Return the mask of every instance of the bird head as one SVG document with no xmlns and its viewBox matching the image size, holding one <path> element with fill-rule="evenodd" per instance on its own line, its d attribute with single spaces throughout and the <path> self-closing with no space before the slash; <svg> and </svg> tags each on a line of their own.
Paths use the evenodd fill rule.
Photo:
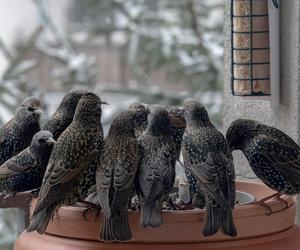
<svg viewBox="0 0 300 250">
<path fill-rule="evenodd" d="M 244 143 L 249 139 L 254 136 L 257 132 L 257 128 L 258 122 L 252 120 L 244 119 L 238 119 L 231 123 L 231 124 L 227 130 L 226 135 L 226 139 L 230 149 L 233 150 L 242 150 Z"/>
<path fill-rule="evenodd" d="M 145 130 L 147 126 L 148 122 L 148 116 L 150 112 L 150 110 L 144 105 L 140 103 L 134 103 L 129 106 L 129 110 L 135 111 L 136 112 L 135 121 L 135 129 L 140 129 Z"/>
<path fill-rule="evenodd" d="M 101 121 L 102 110 L 101 105 L 103 104 L 107 104 L 106 102 L 102 101 L 101 101 L 100 97 L 96 95 L 97 94 L 90 92 L 86 92 L 88 93 L 83 94 L 77 105 L 75 113 L 74 118 L 75 121 L 84 122 L 90 122 L 94 121 L 99 122 Z"/>
<path fill-rule="evenodd" d="M 187 123 L 187 125 L 191 125 L 193 126 L 198 125 L 202 126 L 201 125 L 211 124 L 209 118 L 208 113 L 205 107 L 199 102 L 195 100 L 191 99 L 186 101 L 185 101 L 183 106 L 184 114 L 185 119 Z"/>
<path fill-rule="evenodd" d="M 41 102 L 39 98 L 37 97 L 28 97 L 23 101 L 17 110 L 17 119 L 21 120 L 30 121 L 34 121 L 39 120 L 41 115 L 44 113 L 42 109 L 41 108 Z"/>
<path fill-rule="evenodd" d="M 136 116 L 138 111 L 131 110 L 127 110 L 118 114 L 113 120 L 110 127 L 108 135 L 111 136 L 124 136 L 135 137 L 134 132 Z"/>
<path fill-rule="evenodd" d="M 146 106 L 141 103 L 136 103 L 138 102 L 134 103 L 133 103 L 129 105 L 128 109 L 131 110 L 140 110 L 147 109 Z"/>
<path fill-rule="evenodd" d="M 72 90 L 65 94 L 58 108 L 58 110 L 63 112 L 66 115 L 68 115 L 72 117 L 73 118 L 75 111 L 79 101 L 83 95 L 88 93 L 88 91 L 81 89 L 74 89 L 76 90 Z"/>
<path fill-rule="evenodd" d="M 155 135 L 170 135 L 171 131 L 171 127 L 170 118 L 168 111 L 165 108 L 161 107 L 157 107 L 149 114 L 148 121 L 148 126 L 147 131 Z"/>
<path fill-rule="evenodd" d="M 31 145 L 30 147 L 35 151 L 40 150 L 38 149 L 43 149 L 47 148 L 52 149 L 54 145 L 57 142 L 53 139 L 53 135 L 51 132 L 47 131 L 40 131 L 34 135 L 32 139 Z"/>
</svg>

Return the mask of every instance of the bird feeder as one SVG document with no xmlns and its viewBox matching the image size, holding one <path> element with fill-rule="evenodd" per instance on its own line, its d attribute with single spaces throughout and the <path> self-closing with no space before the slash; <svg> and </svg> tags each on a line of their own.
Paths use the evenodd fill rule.
<svg viewBox="0 0 300 250">
<path fill-rule="evenodd" d="M 201 233 L 205 219 L 205 210 L 199 209 L 180 211 L 163 211 L 163 216 L 164 224 L 157 228 L 143 228 L 139 227 L 139 222 L 140 212 L 136 211 L 129 211 L 129 221 L 133 235 L 133 240 L 126 242 L 116 242 L 110 243 L 98 241 L 99 232 L 102 221 L 102 215 L 97 215 L 97 211 L 89 211 L 84 220 L 83 213 L 84 209 L 81 207 L 61 207 L 50 222 L 45 234 L 41 235 L 35 232 L 23 232 L 18 238 L 13 250 L 44 250 L 53 249 L 76 250 L 102 250 L 115 249 L 132 250 L 136 249 L 193 250 L 199 249 L 204 250 L 212 249 L 219 250 L 224 249 L 239 250 L 237 249 L 249 250 L 300 249 L 300 228 L 294 224 L 295 214 L 295 204 L 293 198 L 288 196 L 283 196 L 284 202 L 277 200 L 270 200 L 265 203 L 273 211 L 269 214 L 264 207 L 255 203 L 254 200 L 259 201 L 275 193 L 263 184 L 244 182 L 236 182 L 236 187 L 240 195 L 237 195 L 237 203 L 236 207 L 233 211 L 233 217 L 239 234 L 235 237 L 230 237 L 225 235 L 220 232 L 210 237 L 204 237 Z M 32 202 L 32 210 L 34 210 L 35 202 Z M 242 196 L 243 193 L 251 195 Z M 238 197 L 244 197 L 244 200 Z M 254 197 L 250 199 L 246 197 Z"/>
<path fill-rule="evenodd" d="M 271 88 L 278 89 L 279 73 L 279 34 L 278 30 L 279 26 L 278 6 L 278 2 L 274 0 L 231 0 L 231 25 L 232 79 L 232 94 L 239 96 L 260 96 L 271 95 Z"/>
</svg>

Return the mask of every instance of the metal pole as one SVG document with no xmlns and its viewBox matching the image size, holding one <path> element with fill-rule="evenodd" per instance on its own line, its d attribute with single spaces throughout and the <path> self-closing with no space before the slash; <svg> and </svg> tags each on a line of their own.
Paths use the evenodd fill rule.
<svg viewBox="0 0 300 250">
<path fill-rule="evenodd" d="M 270 42 L 270 60 L 271 94 L 271 103 L 274 108 L 278 108 L 280 104 L 280 13 L 279 15 L 280 7 L 279 9 L 280 4 L 277 0 L 275 5 L 273 0 L 268 0 L 269 16 L 269 28 L 270 34 L 269 32 Z"/>
</svg>

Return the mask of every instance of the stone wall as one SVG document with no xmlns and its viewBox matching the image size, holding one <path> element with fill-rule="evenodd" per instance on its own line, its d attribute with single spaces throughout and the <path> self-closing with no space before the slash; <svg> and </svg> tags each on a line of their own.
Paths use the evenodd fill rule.
<svg viewBox="0 0 300 250">
<path fill-rule="evenodd" d="M 231 30 L 230 19 L 230 0 L 226 0 L 226 4 L 224 30 L 225 34 L 224 77 L 224 94 L 223 98 L 224 132 L 232 121 L 238 118 L 245 118 L 254 119 L 276 127 L 284 131 L 300 144 L 300 68 L 300 50 L 299 52 L 300 38 L 299 34 L 300 28 L 300 1 L 296 0 L 280 1 L 280 16 L 281 42 L 280 82 L 280 106 L 276 108 L 272 107 L 271 101 L 271 97 L 240 97 L 231 95 L 231 47 L 230 34 Z M 238 178 L 255 178 L 244 156 L 239 152 L 234 153 L 237 174 Z M 297 222 L 300 223 L 300 216 L 298 216 Z M 300 212 L 300 204 L 298 208 Z"/>
</svg>

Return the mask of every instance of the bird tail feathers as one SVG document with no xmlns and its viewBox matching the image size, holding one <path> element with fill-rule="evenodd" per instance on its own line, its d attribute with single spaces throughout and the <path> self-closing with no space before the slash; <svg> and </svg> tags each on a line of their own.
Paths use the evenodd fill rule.
<svg viewBox="0 0 300 250">
<path fill-rule="evenodd" d="M 114 218 L 106 218 L 104 215 L 103 219 L 102 226 L 100 234 L 100 239 L 106 241 L 126 241 L 131 239 L 132 238 L 132 234 L 129 225 L 128 217 L 128 213 L 126 212 L 127 213 L 123 213 L 119 216 Z"/>
<path fill-rule="evenodd" d="M 161 208 L 161 204 L 159 200 L 157 200 L 155 201 L 150 203 L 146 201 L 143 203 L 141 212 L 140 221 L 140 226 L 145 228 L 148 227 L 159 227 L 163 222 Z"/>
<path fill-rule="evenodd" d="M 207 202 L 206 209 L 206 215 L 204 228 L 202 233 L 203 233 L 204 236 L 209 236 L 214 234 L 218 232 L 219 228 L 219 210 L 215 205 L 214 207 L 211 203 Z"/>
<path fill-rule="evenodd" d="M 208 202 L 206 209 L 206 216 L 205 225 L 203 230 L 203 234 L 204 236 L 208 236 L 212 235 L 216 233 L 220 230 L 225 234 L 233 237 L 237 235 L 237 231 L 233 221 L 232 210 L 225 210 L 213 204 L 209 203 Z"/>
<path fill-rule="evenodd" d="M 221 217 L 221 231 L 225 234 L 233 237 L 237 235 L 237 231 L 234 223 L 232 214 L 232 210 L 226 210 L 222 212 Z"/>
<path fill-rule="evenodd" d="M 50 220 L 52 217 L 54 213 L 54 209 L 53 207 L 49 207 L 40 211 L 38 214 L 34 215 L 33 215 L 31 223 L 27 229 L 28 232 L 35 231 L 35 229 L 38 233 L 43 234 L 46 230 Z"/>
</svg>

